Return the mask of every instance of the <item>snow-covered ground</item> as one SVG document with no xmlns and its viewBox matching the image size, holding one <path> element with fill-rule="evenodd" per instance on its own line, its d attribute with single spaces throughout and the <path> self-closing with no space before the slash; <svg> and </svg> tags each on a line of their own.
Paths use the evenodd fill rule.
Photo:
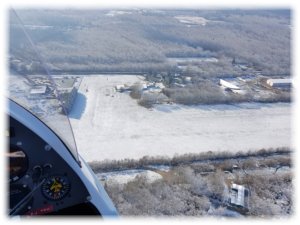
<svg viewBox="0 0 300 225">
<path fill-rule="evenodd" d="M 175 18 L 180 22 L 184 24 L 193 25 L 200 25 L 204 26 L 210 21 L 204 18 L 205 17 L 189 16 L 176 16 Z"/>
<path fill-rule="evenodd" d="M 97 174 L 97 178 L 98 177 L 100 181 L 104 182 L 109 185 L 114 183 L 121 184 L 125 184 L 131 181 L 132 181 L 138 176 L 142 177 L 146 182 L 151 183 L 157 180 L 162 179 L 162 177 L 160 174 L 153 171 L 148 170 L 144 170 L 140 169 L 141 170 L 128 170 L 112 172 L 100 173 Z"/>
<path fill-rule="evenodd" d="M 128 158 L 138 159 L 146 155 L 155 156 L 173 156 L 174 154 L 195 153 L 210 151 L 229 151 L 233 152 L 272 147 L 291 147 L 291 106 L 287 103 L 266 104 L 254 103 L 249 103 L 234 105 L 217 105 L 213 106 L 205 105 L 196 106 L 168 105 L 160 105 L 151 110 L 141 107 L 126 93 L 116 92 L 114 88 L 116 84 L 131 84 L 143 78 L 131 75 L 95 75 L 85 77 L 82 81 L 76 101 L 70 116 L 71 123 L 73 128 L 79 152 L 86 161 L 101 161 L 106 159 L 113 160 Z"/>
</svg>

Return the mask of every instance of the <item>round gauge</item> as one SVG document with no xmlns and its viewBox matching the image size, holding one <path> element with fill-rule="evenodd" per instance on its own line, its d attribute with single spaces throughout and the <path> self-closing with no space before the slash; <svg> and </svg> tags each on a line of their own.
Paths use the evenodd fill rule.
<svg viewBox="0 0 300 225">
<path fill-rule="evenodd" d="M 7 154 L 8 159 L 9 157 L 9 166 L 10 182 L 13 182 L 19 180 L 26 172 L 28 168 L 28 158 L 25 153 L 22 149 L 16 146 L 11 145 L 10 147 L 10 151 Z"/>
<path fill-rule="evenodd" d="M 63 198 L 69 193 L 70 189 L 70 184 L 66 176 L 52 176 L 48 178 L 47 178 L 45 182 L 43 183 L 42 188 L 42 192 L 45 197 L 50 200 L 59 200 Z"/>
</svg>

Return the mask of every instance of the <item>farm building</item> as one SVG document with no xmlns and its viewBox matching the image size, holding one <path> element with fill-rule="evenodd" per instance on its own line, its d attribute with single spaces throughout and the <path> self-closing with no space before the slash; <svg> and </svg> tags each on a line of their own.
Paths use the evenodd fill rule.
<svg viewBox="0 0 300 225">
<path fill-rule="evenodd" d="M 292 86 L 292 80 L 290 79 L 268 79 L 267 82 L 267 84 L 271 87 L 285 89 L 290 89 Z"/>
</svg>

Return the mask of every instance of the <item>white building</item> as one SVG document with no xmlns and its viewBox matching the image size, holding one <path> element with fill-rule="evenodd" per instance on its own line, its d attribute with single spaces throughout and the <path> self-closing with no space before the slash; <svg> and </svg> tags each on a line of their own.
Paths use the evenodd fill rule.
<svg viewBox="0 0 300 225">
<path fill-rule="evenodd" d="M 231 184 L 229 194 L 229 206 L 232 207 L 237 210 L 237 209 L 242 210 L 248 210 L 249 204 L 249 190 L 242 185 L 234 184 L 235 183 Z"/>
<path fill-rule="evenodd" d="M 38 95 L 45 94 L 47 90 L 47 86 L 45 85 L 43 86 L 36 86 L 31 89 L 30 92 L 31 95 Z"/>
<path fill-rule="evenodd" d="M 239 94 L 245 94 L 245 91 L 240 89 L 240 87 L 239 87 L 234 84 L 229 82 L 222 79 L 220 79 L 219 83 L 223 88 L 224 86 L 225 90 L 228 90 L 234 93 Z"/>
<path fill-rule="evenodd" d="M 46 98 L 47 96 L 47 92 L 48 88 L 47 85 L 42 85 L 40 86 L 34 86 L 30 91 L 30 95 L 26 97 L 28 97 L 30 99 L 35 99 Z"/>
<path fill-rule="evenodd" d="M 271 87 L 286 89 L 288 89 L 292 87 L 292 79 L 268 79 L 267 82 L 267 84 Z"/>
<path fill-rule="evenodd" d="M 116 91 L 122 92 L 123 90 L 124 92 L 125 86 L 126 85 L 116 85 L 115 87 Z"/>
<path fill-rule="evenodd" d="M 237 86 L 229 82 L 222 79 L 220 79 L 219 84 L 224 87 L 232 90 L 239 90 L 241 89 Z"/>
</svg>

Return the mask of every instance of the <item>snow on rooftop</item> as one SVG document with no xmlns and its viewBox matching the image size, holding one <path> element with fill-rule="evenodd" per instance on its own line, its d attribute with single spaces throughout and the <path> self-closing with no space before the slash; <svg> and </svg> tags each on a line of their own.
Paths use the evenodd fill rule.
<svg viewBox="0 0 300 225">
<path fill-rule="evenodd" d="M 220 79 L 220 84 L 225 87 L 228 88 L 235 90 L 239 90 L 240 88 L 237 86 L 233 84 L 222 79 Z"/>
<path fill-rule="evenodd" d="M 268 79 L 268 82 L 273 82 L 271 83 L 275 84 L 281 83 L 288 84 L 292 83 L 292 79 L 286 78 L 288 79 Z"/>
<path fill-rule="evenodd" d="M 32 88 L 30 92 L 30 94 L 42 94 L 46 93 L 46 90 L 47 86 L 37 86 L 33 88 Z"/>
<path fill-rule="evenodd" d="M 292 79 L 286 78 L 288 79 L 269 79 L 267 80 L 267 84 L 273 87 L 291 87 L 292 83 Z"/>
<path fill-rule="evenodd" d="M 231 199 L 231 203 L 236 205 L 243 206 L 244 208 L 245 204 L 245 187 L 241 185 L 233 184 L 232 183 L 231 190 L 232 188 L 231 192 L 232 190 Z"/>
</svg>

